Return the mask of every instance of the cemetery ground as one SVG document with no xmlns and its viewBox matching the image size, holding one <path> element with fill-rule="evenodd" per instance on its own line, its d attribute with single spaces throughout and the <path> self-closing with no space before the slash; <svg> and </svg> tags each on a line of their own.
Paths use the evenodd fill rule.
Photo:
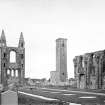
<svg viewBox="0 0 105 105">
<path fill-rule="evenodd" d="M 34 102 L 38 103 L 43 102 L 41 103 L 46 103 L 46 105 L 49 103 L 53 103 L 53 105 L 59 105 L 56 103 L 71 103 L 86 104 L 86 103 L 89 104 L 89 103 L 93 105 L 97 103 L 98 104 L 105 105 L 105 90 L 89 90 L 83 89 L 85 90 L 81 89 L 73 89 L 73 88 L 66 90 L 67 89 L 63 89 L 55 88 L 57 89 L 51 88 L 39 88 L 41 87 L 36 88 L 32 87 L 34 88 L 30 87 L 32 88 L 27 87 L 29 88 L 25 88 L 18 90 L 19 101 L 22 102 L 27 102 L 27 103 L 29 102 L 34 103 Z"/>
</svg>

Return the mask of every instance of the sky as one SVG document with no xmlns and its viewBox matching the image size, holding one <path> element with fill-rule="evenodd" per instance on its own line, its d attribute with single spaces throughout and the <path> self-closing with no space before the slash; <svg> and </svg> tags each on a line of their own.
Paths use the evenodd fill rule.
<svg viewBox="0 0 105 105">
<path fill-rule="evenodd" d="M 105 49 L 105 1 L 103 0 L 0 0 L 0 30 L 1 32 L 3 28 L 4 29 L 8 46 L 18 46 L 19 39 L 21 31 L 22 32 L 23 32 L 25 43 L 25 75 L 26 77 L 35 78 L 47 78 L 47 80 L 50 76 L 50 71 L 55 71 L 56 69 L 56 44 L 55 40 L 58 38 L 67 38 L 67 65 L 68 77 L 70 78 L 74 77 L 74 70 L 73 59 L 75 56 L 84 54 L 84 53 L 96 51 Z"/>
</svg>

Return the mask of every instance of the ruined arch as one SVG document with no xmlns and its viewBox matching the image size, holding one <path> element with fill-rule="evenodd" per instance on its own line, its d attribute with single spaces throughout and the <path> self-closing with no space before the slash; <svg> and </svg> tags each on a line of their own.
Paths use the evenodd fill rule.
<svg viewBox="0 0 105 105">
<path fill-rule="evenodd" d="M 11 63 L 15 63 L 16 61 L 16 51 L 12 50 L 11 52 L 10 50 L 10 61 Z"/>
</svg>

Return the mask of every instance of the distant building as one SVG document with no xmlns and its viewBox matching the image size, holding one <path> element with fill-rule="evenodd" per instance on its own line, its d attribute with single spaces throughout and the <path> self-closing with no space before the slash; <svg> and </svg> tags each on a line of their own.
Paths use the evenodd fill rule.
<svg viewBox="0 0 105 105">
<path fill-rule="evenodd" d="M 55 83 L 60 84 L 58 83 L 62 84 L 63 83 L 64 85 L 66 81 L 67 83 L 67 77 L 68 79 L 67 72 L 67 39 L 63 38 L 60 38 L 56 39 L 56 71 L 51 71 L 50 76 L 51 76 L 50 80 L 51 78 L 51 83 L 53 84 L 57 84 Z"/>
<path fill-rule="evenodd" d="M 31 85 L 36 86 L 43 86 L 48 85 L 48 80 L 45 79 L 47 78 L 38 79 L 26 78 L 25 79 L 25 84 L 28 85 L 33 86 Z"/>
<path fill-rule="evenodd" d="M 59 82 L 59 73 L 56 71 L 51 71 L 50 74 L 50 83 L 53 85 L 57 85 Z"/>
<path fill-rule="evenodd" d="M 73 87 L 77 87 L 77 83 L 75 78 L 69 78 L 69 85 Z"/>
<path fill-rule="evenodd" d="M 105 50 L 101 51 L 100 51 L 89 53 L 83 54 L 85 55 L 76 56 L 73 61 L 74 61 L 74 72 L 77 83 L 77 88 L 85 89 L 83 88 L 92 89 L 104 89 L 105 87 Z"/>
</svg>

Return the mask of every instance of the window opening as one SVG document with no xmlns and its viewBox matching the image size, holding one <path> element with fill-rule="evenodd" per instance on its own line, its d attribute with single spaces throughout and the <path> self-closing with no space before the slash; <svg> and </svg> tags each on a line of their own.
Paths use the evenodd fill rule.
<svg viewBox="0 0 105 105">
<path fill-rule="evenodd" d="M 16 62 L 16 52 L 12 51 L 10 53 L 10 62 Z"/>
</svg>

